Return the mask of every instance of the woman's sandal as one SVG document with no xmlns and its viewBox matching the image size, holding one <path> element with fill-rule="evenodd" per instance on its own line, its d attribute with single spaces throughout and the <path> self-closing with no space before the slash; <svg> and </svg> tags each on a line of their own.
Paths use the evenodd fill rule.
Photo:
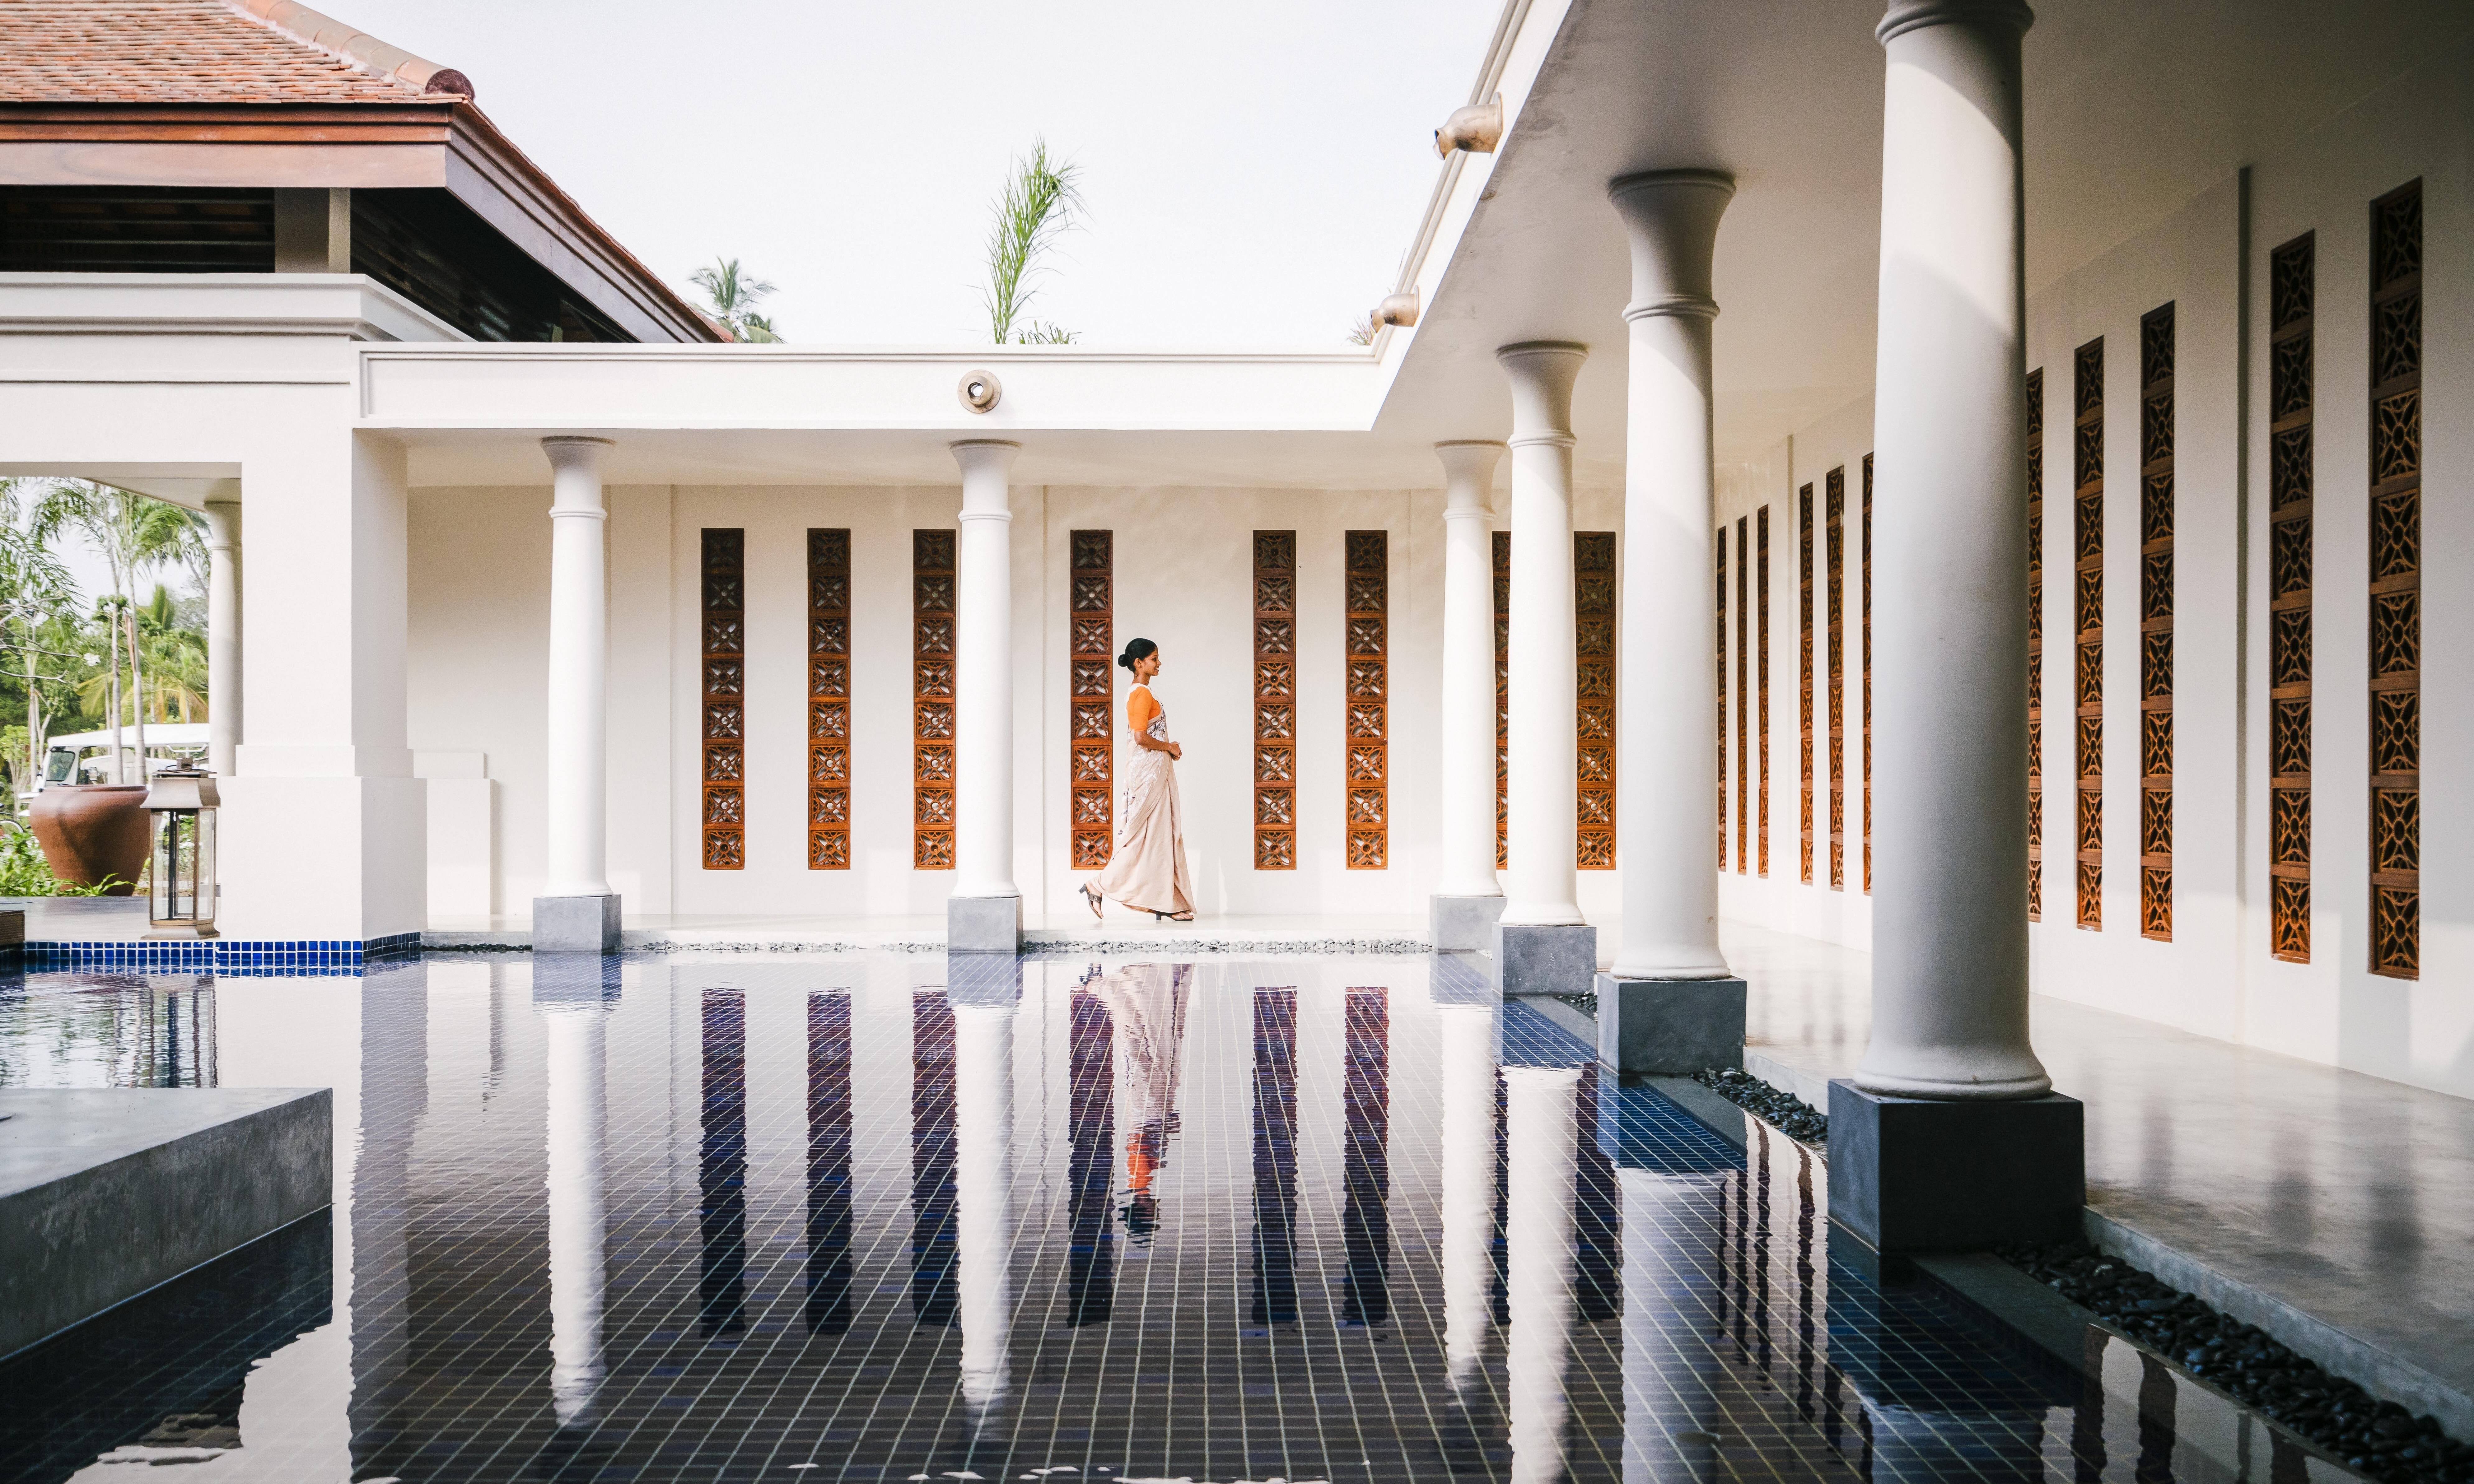
<svg viewBox="0 0 2474 1484">
<path fill-rule="evenodd" d="M 1177 914 L 1165 913 L 1154 910 L 1153 914 L 1155 921 L 1167 921 L 1182 922 L 1190 922 L 1194 921 L 1194 914 L 1190 911 Z"/>
<path fill-rule="evenodd" d="M 1096 921 L 1103 919 L 1103 908 L 1104 898 L 1086 882 L 1081 886 L 1080 890 L 1092 911 Z"/>
</svg>

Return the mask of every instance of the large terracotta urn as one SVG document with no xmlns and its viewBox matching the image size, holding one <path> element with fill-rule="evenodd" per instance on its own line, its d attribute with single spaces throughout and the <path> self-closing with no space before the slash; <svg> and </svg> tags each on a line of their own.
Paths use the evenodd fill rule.
<svg viewBox="0 0 2474 1484">
<path fill-rule="evenodd" d="M 150 839 L 150 821 L 143 803 L 149 790 L 141 785 L 52 785 L 34 796 L 29 822 L 54 874 L 65 882 L 86 887 L 115 875 L 120 880 L 104 895 L 130 896 L 145 864 Z"/>
</svg>

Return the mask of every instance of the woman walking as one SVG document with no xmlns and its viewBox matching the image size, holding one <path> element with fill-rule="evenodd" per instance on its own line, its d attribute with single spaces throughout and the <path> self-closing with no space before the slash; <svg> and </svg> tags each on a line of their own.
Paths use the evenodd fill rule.
<svg viewBox="0 0 2474 1484">
<path fill-rule="evenodd" d="M 1168 738 L 1164 709 L 1149 688 L 1161 664 L 1157 645 L 1145 638 L 1129 639 L 1117 662 L 1135 677 L 1127 706 L 1128 751 L 1111 860 L 1095 882 L 1080 888 L 1096 918 L 1101 916 L 1106 899 L 1172 921 L 1190 922 L 1195 916 L 1182 837 L 1180 812 L 1173 767 L 1182 749 Z"/>
</svg>

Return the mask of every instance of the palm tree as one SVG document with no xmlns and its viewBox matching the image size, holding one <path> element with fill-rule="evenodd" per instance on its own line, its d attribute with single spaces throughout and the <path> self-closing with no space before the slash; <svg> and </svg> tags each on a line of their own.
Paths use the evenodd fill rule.
<svg viewBox="0 0 2474 1484">
<path fill-rule="evenodd" d="M 41 481 L 0 478 L 0 613 L 16 624 L 24 664 L 29 779 L 39 776 L 47 736 L 36 665 L 38 630 L 45 621 L 64 611 L 76 602 L 76 585 L 65 567 L 29 527 L 27 497 L 42 493 Z"/>
<path fill-rule="evenodd" d="M 707 296 L 712 317 L 733 339 L 744 343 L 778 343 L 781 339 L 768 317 L 756 313 L 754 305 L 776 291 L 770 283 L 744 273 L 738 258 L 716 258 L 713 265 L 695 270 L 691 275 L 691 282 Z"/>
<path fill-rule="evenodd" d="M 1012 172 L 995 204 L 987 246 L 987 283 L 983 292 L 995 345 L 1069 344 L 1076 333 L 1045 322 L 1032 322 L 1020 331 L 1014 327 L 1036 292 L 1031 281 L 1048 270 L 1042 261 L 1060 235 L 1078 226 L 1083 204 L 1079 190 L 1079 167 L 1068 160 L 1052 161 L 1043 138 L 1035 140 L 1029 156 L 1015 159 Z"/>
<path fill-rule="evenodd" d="M 138 573 L 166 565 L 185 566 L 194 574 L 204 569 L 203 517 L 196 512 L 117 489 L 77 480 L 53 480 L 36 508 L 32 533 L 46 545 L 61 532 L 75 530 L 87 537 L 104 558 L 113 589 L 101 603 L 111 611 L 113 671 L 124 644 L 131 665 L 130 695 L 143 693 L 143 658 L 133 594 Z M 114 778 L 127 781 L 120 742 L 121 708 L 115 692 L 110 721 Z M 134 723 L 140 782 L 144 782 L 144 723 L 142 708 Z"/>
</svg>

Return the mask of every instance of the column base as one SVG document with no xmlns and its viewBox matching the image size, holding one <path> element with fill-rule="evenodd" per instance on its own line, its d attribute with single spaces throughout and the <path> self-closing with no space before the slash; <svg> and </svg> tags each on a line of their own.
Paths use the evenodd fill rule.
<svg viewBox="0 0 2474 1484">
<path fill-rule="evenodd" d="M 605 954 L 617 951 L 620 945 L 621 898 L 616 894 L 594 896 L 539 897 L 532 901 L 532 945 L 535 955 L 573 953 Z"/>
<path fill-rule="evenodd" d="M 1505 898 L 1499 894 L 1485 896 L 1452 896 L 1437 895 L 1430 897 L 1430 934 L 1435 951 L 1484 951 L 1492 945 L 1494 928 L 1504 907 Z"/>
<path fill-rule="evenodd" d="M 2061 1093 L 2016 1100 L 1940 1101 L 1883 1096 L 1860 1090 L 1849 1078 L 1830 1082 L 1830 1215 L 1832 1222 L 1880 1254 L 1979 1251 L 2012 1241 L 2055 1242 L 2078 1236 L 2085 1204 L 2083 1105 Z"/>
<path fill-rule="evenodd" d="M 1497 922 L 1492 939 L 1495 981 L 1501 994 L 1577 994 L 1590 992 L 1597 971 L 1596 928 L 1587 925 L 1509 924 Z"/>
<path fill-rule="evenodd" d="M 1020 896 L 1003 897 L 951 897 L 948 902 L 947 952 L 951 953 L 1019 953 L 1023 920 Z"/>
<path fill-rule="evenodd" d="M 1595 975 L 1599 1061 L 1619 1073 L 1685 1075 L 1711 1066 L 1736 1067 L 1742 1065 L 1748 982 L 1736 977 L 1707 979 L 1627 979 L 1602 972 Z"/>
</svg>

